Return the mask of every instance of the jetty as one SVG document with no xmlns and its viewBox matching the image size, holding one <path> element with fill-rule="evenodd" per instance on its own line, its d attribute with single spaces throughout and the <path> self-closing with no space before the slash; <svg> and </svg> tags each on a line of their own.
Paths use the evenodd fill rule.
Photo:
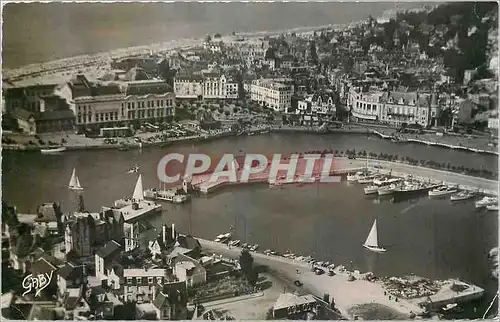
<svg viewBox="0 0 500 322">
<path fill-rule="evenodd" d="M 269 178 L 271 164 L 269 162 L 261 172 L 253 173 L 249 174 L 248 180 L 241 180 L 242 175 L 245 171 L 244 166 L 240 165 L 236 160 L 233 165 L 237 180 L 233 182 L 226 176 L 217 176 L 214 172 L 197 175 L 193 175 L 191 183 L 193 187 L 197 188 L 202 193 L 207 194 L 213 192 L 218 189 L 227 186 L 238 186 L 252 184 L 268 184 L 278 186 L 288 184 L 302 184 L 319 182 L 322 176 L 329 176 L 333 177 L 332 181 L 340 181 L 340 176 L 348 173 L 368 170 L 366 166 L 346 167 L 338 168 L 335 164 L 335 158 L 330 168 L 326 173 L 322 173 L 325 165 L 326 158 L 323 156 L 315 162 L 312 172 L 312 176 L 311 181 L 304 181 L 301 176 L 305 172 L 307 161 L 302 155 L 299 155 L 295 175 L 291 177 L 284 174 L 284 171 L 278 171 L 276 180 L 270 181 Z M 287 158 L 283 158 L 281 163 L 285 164 L 291 161 Z"/>
<path fill-rule="evenodd" d="M 160 214 L 162 210 L 162 206 L 156 202 L 144 200 L 144 191 L 142 181 L 142 175 L 139 175 L 133 194 L 131 198 L 123 198 L 115 201 L 114 207 L 110 209 L 120 213 L 123 217 L 124 222 L 129 223 L 134 222 L 147 216 L 156 214 Z"/>
</svg>

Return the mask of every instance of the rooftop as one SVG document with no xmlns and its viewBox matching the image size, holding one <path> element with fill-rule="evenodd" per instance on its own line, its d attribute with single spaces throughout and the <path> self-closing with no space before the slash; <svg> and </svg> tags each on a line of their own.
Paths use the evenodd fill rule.
<svg viewBox="0 0 500 322">
<path fill-rule="evenodd" d="M 306 295 L 300 296 L 290 293 L 285 293 L 280 295 L 275 304 L 273 309 L 276 310 L 300 305 L 312 303 L 316 303 L 316 299 L 311 295 Z"/>
<path fill-rule="evenodd" d="M 166 272 L 165 269 L 124 269 L 123 272 L 123 276 L 126 277 L 162 277 L 166 276 Z"/>
<path fill-rule="evenodd" d="M 142 216 L 157 212 L 161 210 L 161 205 L 154 202 L 144 201 L 140 201 L 136 203 L 138 204 L 138 209 L 133 209 L 134 207 L 132 203 L 120 208 L 119 210 L 122 214 L 125 222 L 137 219 Z"/>
<path fill-rule="evenodd" d="M 111 241 L 109 241 L 105 246 L 98 250 L 99 251 L 95 254 L 102 258 L 106 259 L 107 258 L 111 255 L 118 252 L 121 248 L 121 245 L 117 242 L 113 240 Z"/>
</svg>

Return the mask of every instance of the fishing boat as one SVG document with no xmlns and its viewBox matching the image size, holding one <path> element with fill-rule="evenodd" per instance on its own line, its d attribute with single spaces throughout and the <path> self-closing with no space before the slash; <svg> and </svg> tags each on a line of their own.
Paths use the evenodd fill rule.
<svg viewBox="0 0 500 322">
<path fill-rule="evenodd" d="M 393 194 L 394 196 L 394 201 L 399 201 L 412 198 L 420 197 L 420 196 L 428 194 L 428 191 L 432 190 L 441 186 L 441 184 L 423 183 L 418 182 L 416 183 L 410 183 L 403 186 L 395 189 Z"/>
<path fill-rule="evenodd" d="M 377 190 L 378 195 L 381 196 L 385 195 L 389 195 L 393 194 L 396 188 L 396 185 L 392 184 L 390 185 L 385 185 L 381 187 L 380 186 Z"/>
<path fill-rule="evenodd" d="M 362 246 L 374 252 L 386 252 L 385 248 L 379 246 L 378 241 L 378 239 L 377 220 L 374 220 L 374 222 L 365 242 Z"/>
<path fill-rule="evenodd" d="M 498 199 L 494 197 L 489 197 L 487 196 L 482 199 L 476 202 L 475 205 L 476 208 L 481 208 L 486 207 L 490 205 L 494 205 L 494 204 L 498 203 Z"/>
<path fill-rule="evenodd" d="M 364 191 L 365 195 L 376 194 L 378 193 L 378 189 L 381 187 L 374 185 L 369 185 L 371 186 L 364 187 Z"/>
<path fill-rule="evenodd" d="M 497 211 L 499 210 L 499 206 L 496 202 L 496 204 L 488 205 L 486 207 L 487 210 L 490 211 Z"/>
<path fill-rule="evenodd" d="M 363 184 L 369 184 L 373 182 L 374 176 L 372 175 L 363 175 L 359 177 L 358 178 L 358 183 Z"/>
<path fill-rule="evenodd" d="M 470 199 L 474 197 L 476 195 L 472 192 L 466 191 L 462 191 L 451 195 L 450 198 L 451 201 L 461 201 Z"/>
<path fill-rule="evenodd" d="M 83 190 L 83 188 L 80 183 L 78 176 L 76 174 L 76 169 L 74 168 L 72 173 L 68 187 L 72 190 Z"/>
<path fill-rule="evenodd" d="M 348 183 L 353 183 L 358 181 L 358 176 L 362 174 L 361 172 L 358 172 L 354 174 L 348 174 L 346 179 Z"/>
<path fill-rule="evenodd" d="M 402 180 L 399 178 L 382 177 L 378 177 L 373 179 L 373 184 L 379 186 L 383 186 L 393 184 L 398 182 Z"/>
<path fill-rule="evenodd" d="M 256 251 L 259 247 L 259 245 L 257 244 L 253 244 L 255 245 L 250 246 L 250 250 L 252 251 Z"/>
<path fill-rule="evenodd" d="M 428 192 L 429 197 L 443 197 L 457 193 L 458 189 L 453 187 L 442 186 L 437 188 L 436 188 L 429 191 Z"/>
<path fill-rule="evenodd" d="M 66 147 L 60 146 L 62 147 L 55 147 L 46 149 L 42 149 L 39 151 L 43 154 L 54 154 L 61 153 L 65 151 L 66 151 Z"/>
</svg>

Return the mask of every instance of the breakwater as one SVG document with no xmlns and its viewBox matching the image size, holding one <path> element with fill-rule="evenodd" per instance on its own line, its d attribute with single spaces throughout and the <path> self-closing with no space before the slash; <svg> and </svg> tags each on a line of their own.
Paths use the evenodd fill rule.
<svg viewBox="0 0 500 322">
<path fill-rule="evenodd" d="M 396 140 L 394 135 L 387 135 L 375 130 L 372 130 L 371 133 L 375 134 L 384 139 L 394 140 L 394 139 L 398 142 L 405 142 L 422 144 L 447 148 L 452 149 L 462 150 L 475 153 L 481 153 L 486 154 L 499 155 L 497 151 L 486 150 L 468 147 L 461 145 L 453 145 L 435 141 L 435 142 L 431 141 L 409 138 L 402 139 Z"/>
</svg>

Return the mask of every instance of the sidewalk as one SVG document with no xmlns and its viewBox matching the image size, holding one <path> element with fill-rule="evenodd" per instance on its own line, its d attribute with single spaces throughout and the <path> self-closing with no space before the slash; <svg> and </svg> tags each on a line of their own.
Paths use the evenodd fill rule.
<svg viewBox="0 0 500 322">
<path fill-rule="evenodd" d="M 256 298 L 264 296 L 264 292 L 259 292 L 257 293 L 256 293 L 235 297 L 224 299 L 208 302 L 202 303 L 202 304 L 205 308 L 226 304 L 242 301 Z"/>
</svg>

